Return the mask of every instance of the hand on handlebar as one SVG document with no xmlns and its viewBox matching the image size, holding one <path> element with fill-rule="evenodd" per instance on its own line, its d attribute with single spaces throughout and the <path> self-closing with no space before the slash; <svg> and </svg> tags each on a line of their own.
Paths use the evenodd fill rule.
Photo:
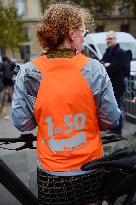
<svg viewBox="0 0 136 205">
<path fill-rule="evenodd" d="M 33 146 L 33 141 L 37 140 L 36 139 L 35 135 L 34 137 L 33 134 L 21 134 L 20 139 L 24 140 L 24 145 L 18 148 L 16 148 L 16 151 L 22 150 L 27 148 L 31 149 L 35 149 L 37 148 Z"/>
</svg>

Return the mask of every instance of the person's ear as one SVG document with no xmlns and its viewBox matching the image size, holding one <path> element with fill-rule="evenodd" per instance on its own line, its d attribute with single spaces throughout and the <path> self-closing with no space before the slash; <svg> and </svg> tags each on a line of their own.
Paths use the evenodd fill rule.
<svg viewBox="0 0 136 205">
<path fill-rule="evenodd" d="M 75 33 L 73 28 L 69 29 L 69 37 L 71 41 L 73 41 L 75 37 Z"/>
</svg>

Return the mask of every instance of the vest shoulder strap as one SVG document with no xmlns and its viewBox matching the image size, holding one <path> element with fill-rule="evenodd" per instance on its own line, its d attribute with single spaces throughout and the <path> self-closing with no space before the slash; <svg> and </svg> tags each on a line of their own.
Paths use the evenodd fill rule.
<svg viewBox="0 0 136 205">
<path fill-rule="evenodd" d="M 39 57 L 33 60 L 32 63 L 43 73 L 45 70 L 46 63 L 45 58 L 45 56 L 39 56 Z"/>
<path fill-rule="evenodd" d="M 84 70 L 83 69 L 85 65 L 89 60 L 90 58 L 82 54 L 78 54 L 78 55 L 74 57 L 77 58 L 77 63 L 80 68 L 80 70 Z"/>
<path fill-rule="evenodd" d="M 49 66 L 50 64 L 48 58 L 44 55 L 45 56 L 41 56 L 33 60 L 32 62 L 42 73 L 45 72 L 45 67 L 47 72 L 47 68 L 48 70 L 50 66 Z M 86 55 L 81 54 L 77 54 L 77 55 L 70 59 L 74 62 L 75 62 L 78 67 L 78 69 L 79 67 L 81 71 L 82 70 L 87 62 L 88 62 L 90 58 L 85 56 Z M 64 58 L 63 59 L 64 61 Z"/>
</svg>

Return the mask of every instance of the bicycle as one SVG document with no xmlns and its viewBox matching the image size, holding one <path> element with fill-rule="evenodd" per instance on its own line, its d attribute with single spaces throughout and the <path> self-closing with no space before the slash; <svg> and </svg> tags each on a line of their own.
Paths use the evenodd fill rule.
<svg viewBox="0 0 136 205">
<path fill-rule="evenodd" d="M 1 158 L 0 160 L 0 183 L 10 191 L 21 204 L 26 205 L 30 204 L 37 205 L 38 205 L 38 201 L 37 198 L 26 186 L 15 174 L 6 164 Z M 24 142 L 24 143 L 25 144 L 20 147 L 14 149 L 10 149 L 5 147 L 0 147 L 1 148 L 11 150 L 17 150 L 15 151 L 23 150 L 27 148 L 31 149 L 35 149 L 37 148 L 33 146 L 33 142 L 36 141 L 36 137 L 31 134 L 25 134 L 23 135 L 22 135 L 18 138 L 0 138 L 1 145 L 3 146 L 4 144 L 7 145 L 11 143 Z"/>
<path fill-rule="evenodd" d="M 134 198 L 134 197 L 136 193 L 136 151 L 127 147 L 126 148 L 120 149 L 107 156 L 105 156 L 101 159 L 95 160 L 88 163 L 86 163 L 80 168 L 84 171 L 93 170 L 101 170 L 102 174 L 101 184 L 102 186 L 101 190 L 102 192 L 99 197 L 100 203 L 100 205 L 102 201 L 106 201 L 107 205 L 121 204 L 122 205 L 136 205 L 136 198 Z M 122 136 L 121 138 L 117 135 L 109 135 L 104 137 L 103 138 L 103 144 L 105 144 L 122 140 L 126 140 Z"/>
<path fill-rule="evenodd" d="M 111 205 L 115 204 L 119 197 L 126 194 L 126 196 L 123 200 L 122 205 L 135 205 L 136 201 L 133 201 L 133 198 L 136 191 L 136 151 L 123 149 L 115 152 L 114 153 L 97 160 L 82 165 L 81 170 L 102 170 L 102 182 L 101 180 L 102 188 L 104 189 L 100 195 L 99 202 L 100 205 L 104 201 Z M 37 205 L 38 203 L 37 197 L 25 186 L 22 182 L 12 171 L 1 159 L 0 161 L 0 181 L 18 200 L 24 205 L 32 204 Z M 32 149 L 37 148 L 33 146 L 33 141 L 36 141 L 36 137 L 32 134 L 25 134 L 18 138 L 0 138 L 1 145 L 7 145 L 11 143 L 24 142 L 24 145 L 14 149 L 17 151 L 22 150 L 27 148 Z M 111 142 L 116 142 L 126 139 L 115 135 L 107 135 L 102 138 L 103 144 L 107 144 Z M 133 166 L 129 167 L 123 164 L 120 164 L 120 162 L 124 162 L 126 159 L 129 161 L 128 155 L 131 159 L 133 155 Z M 116 185 L 116 181 L 120 182 L 119 183 L 115 190 L 111 189 Z M 125 185 L 129 185 L 127 190 Z M 106 182 L 106 185 L 109 187 L 104 187 Z M 110 183 L 107 185 L 108 180 Z M 7 147 L 3 149 L 8 149 Z"/>
</svg>

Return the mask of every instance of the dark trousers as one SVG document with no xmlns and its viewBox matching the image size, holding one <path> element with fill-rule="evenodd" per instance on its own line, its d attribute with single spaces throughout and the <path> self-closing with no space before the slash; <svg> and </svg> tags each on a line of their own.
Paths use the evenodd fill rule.
<svg viewBox="0 0 136 205">
<path fill-rule="evenodd" d="M 123 97 L 121 96 L 115 96 L 118 106 L 121 111 L 121 116 L 120 117 L 118 126 L 117 126 L 114 128 L 110 129 L 110 132 L 113 133 L 120 135 L 122 135 L 123 120 L 123 115 L 122 111 L 123 105 Z"/>
</svg>

